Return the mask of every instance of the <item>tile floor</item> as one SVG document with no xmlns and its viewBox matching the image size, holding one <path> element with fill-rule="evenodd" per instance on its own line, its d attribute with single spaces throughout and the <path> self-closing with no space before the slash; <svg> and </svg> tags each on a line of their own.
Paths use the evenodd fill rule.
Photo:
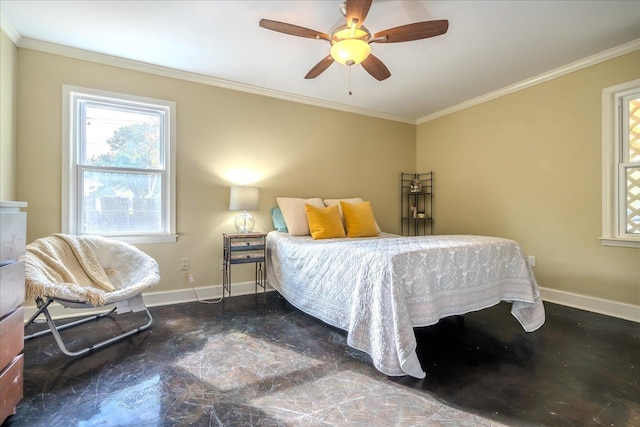
<svg viewBox="0 0 640 427">
<path fill-rule="evenodd" d="M 380 426 L 640 426 L 640 324 L 546 303 L 547 322 L 540 330 L 528 334 L 522 330 L 505 303 L 461 318 L 444 319 L 436 326 L 416 329 L 419 357 L 427 375 L 424 381 L 409 377 L 387 377 L 373 368 L 367 355 L 347 347 L 345 334 L 292 308 L 275 293 L 269 293 L 266 303 L 251 296 L 233 297 L 224 305 L 193 303 L 151 308 L 155 320 L 151 329 L 83 357 L 70 358 L 61 354 L 50 335 L 30 340 L 25 345 L 25 395 L 16 414 L 5 422 L 4 426 Z M 62 333 L 70 347 L 83 345 L 87 338 L 105 337 L 134 320 L 136 315 L 125 315 L 113 320 L 108 318 Z"/>
</svg>

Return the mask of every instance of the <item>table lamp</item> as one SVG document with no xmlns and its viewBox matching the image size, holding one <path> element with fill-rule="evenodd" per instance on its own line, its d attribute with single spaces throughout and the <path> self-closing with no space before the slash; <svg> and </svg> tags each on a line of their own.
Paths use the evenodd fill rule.
<svg viewBox="0 0 640 427">
<path fill-rule="evenodd" d="M 230 195 L 229 210 L 236 211 L 244 211 L 235 217 L 234 223 L 238 233 L 251 233 L 255 225 L 255 221 L 252 215 L 246 211 L 257 211 L 259 208 L 259 190 L 257 187 L 243 186 L 232 186 L 230 190 Z"/>
</svg>

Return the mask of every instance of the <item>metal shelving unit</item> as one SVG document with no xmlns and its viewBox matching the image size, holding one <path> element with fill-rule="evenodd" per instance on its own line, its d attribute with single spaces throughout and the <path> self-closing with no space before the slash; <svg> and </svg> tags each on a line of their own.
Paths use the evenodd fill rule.
<svg viewBox="0 0 640 427">
<path fill-rule="evenodd" d="M 407 173 L 401 172 L 401 225 L 402 235 L 409 236 L 431 235 L 435 233 L 433 211 L 433 191 L 434 187 L 433 172 L 419 173 Z"/>
</svg>

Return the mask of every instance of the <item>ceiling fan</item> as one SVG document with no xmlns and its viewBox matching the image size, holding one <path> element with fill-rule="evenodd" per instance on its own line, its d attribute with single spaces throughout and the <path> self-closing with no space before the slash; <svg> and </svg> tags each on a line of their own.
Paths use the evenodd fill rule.
<svg viewBox="0 0 640 427">
<path fill-rule="evenodd" d="M 387 79 L 391 74 L 386 66 L 375 56 L 371 52 L 370 43 L 393 43 L 417 40 L 445 34 L 448 29 L 448 20 L 422 21 L 392 28 L 372 34 L 363 24 L 371 6 L 372 0 L 346 0 L 341 6 L 341 10 L 346 19 L 346 24 L 337 28 L 330 34 L 287 23 L 262 18 L 258 24 L 263 28 L 291 35 L 328 41 L 331 45 L 330 53 L 313 67 L 307 74 L 304 79 L 314 79 L 323 72 L 335 61 L 350 66 L 361 63 L 364 69 L 372 76 L 380 81 Z"/>
</svg>

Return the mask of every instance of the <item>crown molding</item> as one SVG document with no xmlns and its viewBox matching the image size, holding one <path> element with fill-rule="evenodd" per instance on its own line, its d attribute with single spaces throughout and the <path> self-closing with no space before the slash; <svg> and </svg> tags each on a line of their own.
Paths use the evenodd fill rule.
<svg viewBox="0 0 640 427">
<path fill-rule="evenodd" d="M 388 114 L 338 103 L 320 100 L 314 98 L 278 91 L 190 72 L 170 68 L 89 51 L 28 38 L 21 37 L 19 43 L 15 43 L 18 47 L 42 52 L 126 69 L 218 87 L 310 105 L 383 119 L 415 125 L 415 119 Z"/>
<path fill-rule="evenodd" d="M 635 40 L 522 81 L 436 112 L 416 119 L 383 113 L 376 111 L 284 92 L 259 87 L 232 81 L 132 60 L 28 38 L 22 37 L 0 13 L 0 27 L 18 47 L 131 70 L 233 90 L 309 105 L 357 114 L 414 125 L 418 125 L 498 98 L 597 64 L 635 51 L 640 49 L 640 39 Z"/>
<path fill-rule="evenodd" d="M 583 59 L 552 70 L 484 95 L 475 98 L 417 119 L 416 124 L 421 124 L 471 107 L 527 88 L 600 63 L 635 51 L 640 49 L 640 38 Z"/>
<path fill-rule="evenodd" d="M 17 47 L 22 39 L 22 36 L 5 17 L 1 12 L 0 15 L 0 28 L 12 41 Z"/>
</svg>

